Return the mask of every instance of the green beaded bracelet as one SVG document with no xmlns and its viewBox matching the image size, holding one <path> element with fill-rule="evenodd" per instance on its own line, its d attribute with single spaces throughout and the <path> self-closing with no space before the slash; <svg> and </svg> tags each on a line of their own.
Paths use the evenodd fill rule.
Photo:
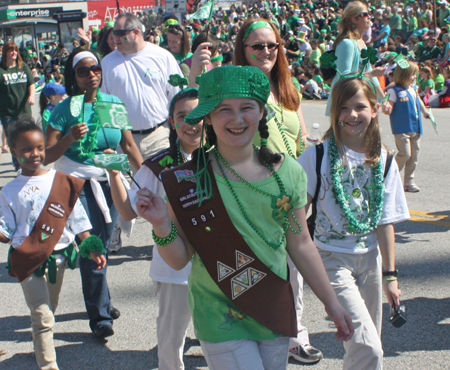
<svg viewBox="0 0 450 370">
<path fill-rule="evenodd" d="M 174 223 L 172 222 L 171 221 L 172 227 L 170 235 L 164 238 L 160 238 L 155 235 L 154 230 L 152 230 L 152 234 L 154 242 L 159 246 L 161 247 L 165 247 L 167 245 L 171 243 L 176 239 L 178 235 L 178 231 Z"/>
<path fill-rule="evenodd" d="M 396 277 L 391 276 L 389 277 L 384 277 L 383 280 L 388 281 L 395 281 L 399 279 Z"/>
</svg>

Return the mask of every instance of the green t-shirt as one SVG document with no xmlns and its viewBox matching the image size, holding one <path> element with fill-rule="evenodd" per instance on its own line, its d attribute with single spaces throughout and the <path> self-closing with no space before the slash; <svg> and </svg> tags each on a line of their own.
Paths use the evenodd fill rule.
<svg viewBox="0 0 450 370">
<path fill-rule="evenodd" d="M 321 52 L 319 48 L 316 48 L 318 49 L 312 51 L 309 58 L 309 62 L 314 65 L 320 65 L 320 57 L 322 53 Z"/>
<path fill-rule="evenodd" d="M 414 16 L 409 18 L 409 27 L 408 31 L 411 32 L 417 29 L 418 27 L 418 22 L 416 17 Z"/>
<path fill-rule="evenodd" d="M 298 139 L 300 128 L 300 124 L 298 115 L 296 111 L 289 110 L 281 108 L 281 106 L 270 102 L 267 104 L 276 112 L 276 116 L 267 122 L 269 135 L 267 148 L 274 152 L 281 153 L 288 153 L 288 149 L 285 144 L 281 133 L 275 120 L 276 117 L 282 128 L 288 145 L 293 154 L 296 154 L 299 144 Z M 261 145 L 259 133 L 257 132 L 252 142 L 257 146 Z"/>
<path fill-rule="evenodd" d="M 323 79 L 320 75 L 316 75 L 312 78 L 319 86 L 322 82 L 323 84 Z"/>
<path fill-rule="evenodd" d="M 28 89 L 30 85 L 34 85 L 34 80 L 30 69 L 24 62 L 22 69 L 19 70 L 18 66 L 13 67 L 6 69 L 0 68 L 1 81 L 0 82 L 0 117 L 13 118 L 18 118 L 20 115 L 25 113 L 31 115 L 31 108 L 27 101 L 29 97 Z"/>
<path fill-rule="evenodd" d="M 393 15 L 390 20 L 389 25 L 393 31 L 399 29 L 401 29 L 402 21 L 402 19 L 400 15 L 398 14 L 394 15 Z M 396 28 L 394 28 L 392 27 L 396 25 Z"/>
<path fill-rule="evenodd" d="M 301 86 L 296 77 L 292 77 L 292 82 L 293 80 L 294 85 L 298 91 L 299 93 L 301 90 Z"/>
<path fill-rule="evenodd" d="M 189 286 L 188 301 L 198 339 L 208 342 L 220 342 L 243 339 L 256 340 L 274 339 L 279 335 L 243 313 L 226 297 L 214 282 L 204 266 L 199 256 L 195 252 L 192 264 L 192 269 L 189 278 Z M 236 228 L 253 251 L 263 263 L 284 280 L 288 277 L 286 243 L 276 250 L 267 246 L 245 220 L 237 204 L 226 183 L 224 178 L 215 174 L 220 194 L 225 205 L 227 212 Z M 267 196 L 263 196 L 241 182 L 230 181 L 237 194 L 248 216 L 259 231 L 269 240 L 277 241 L 281 239 L 284 217 L 280 215 L 275 220 L 272 216 L 271 198 Z M 285 160 L 278 172 L 288 193 L 292 195 L 292 203 L 293 209 L 302 208 L 306 203 L 306 175 L 302 167 L 293 159 L 285 154 Z M 276 178 L 272 177 L 253 183 L 259 188 L 274 194 L 280 193 Z"/>
<path fill-rule="evenodd" d="M 63 136 L 67 134 L 72 126 L 78 124 L 78 117 L 73 117 L 70 112 L 70 103 L 71 97 L 68 97 L 54 108 L 53 112 L 47 124 L 55 129 L 61 131 Z M 121 130 L 108 128 L 99 130 L 97 138 L 97 150 L 95 150 L 95 154 L 103 154 L 103 150 L 110 148 L 115 150 L 120 142 L 122 135 Z M 73 142 L 64 154 L 70 159 L 79 163 L 83 163 L 89 165 L 93 165 L 93 162 L 91 158 L 85 159 L 79 158 L 78 142 Z M 95 115 L 91 104 L 84 104 L 84 111 L 83 122 L 86 122 L 89 130 L 93 127 Z M 115 96 L 103 93 L 101 93 L 101 101 L 121 103 L 120 99 Z"/>
<path fill-rule="evenodd" d="M 443 86 L 444 86 L 445 80 L 444 76 L 441 74 L 439 74 L 434 77 L 435 89 L 438 90 L 442 90 Z"/>
<path fill-rule="evenodd" d="M 424 91 L 426 87 L 430 87 L 431 89 L 435 89 L 435 85 L 434 81 L 430 78 L 426 81 L 422 79 L 419 80 L 419 84 L 420 90 Z"/>
<path fill-rule="evenodd" d="M 191 57 L 193 54 L 190 52 L 188 52 L 187 56 L 184 56 L 184 53 L 172 53 L 172 54 L 179 63 L 186 59 Z"/>
</svg>

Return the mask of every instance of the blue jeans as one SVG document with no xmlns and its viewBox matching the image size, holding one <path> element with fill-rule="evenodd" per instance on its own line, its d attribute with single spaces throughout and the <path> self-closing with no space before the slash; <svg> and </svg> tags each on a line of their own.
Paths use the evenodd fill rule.
<svg viewBox="0 0 450 370">
<path fill-rule="evenodd" d="M 106 267 L 97 271 L 97 264 L 90 259 L 80 257 L 79 262 L 80 270 L 82 281 L 82 286 L 86 309 L 89 317 L 91 330 L 94 331 L 98 325 L 112 325 L 112 318 L 110 314 L 111 306 L 109 290 L 106 278 Z M 109 184 L 105 181 L 100 183 L 110 210 L 112 222 L 108 224 L 105 223 L 104 217 L 98 206 L 93 194 L 90 182 L 87 180 L 79 198 L 85 209 L 92 226 L 90 233 L 99 237 L 102 241 L 106 249 L 108 250 L 109 243 L 118 214 L 112 200 Z M 108 252 L 106 252 L 106 259 Z"/>
</svg>

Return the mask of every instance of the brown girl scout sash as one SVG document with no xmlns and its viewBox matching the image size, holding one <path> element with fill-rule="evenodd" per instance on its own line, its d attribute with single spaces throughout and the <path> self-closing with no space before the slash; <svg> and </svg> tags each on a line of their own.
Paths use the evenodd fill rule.
<svg viewBox="0 0 450 370">
<path fill-rule="evenodd" d="M 19 282 L 24 280 L 43 264 L 53 251 L 60 238 L 63 233 L 67 220 L 81 192 L 85 181 L 82 179 L 73 177 L 57 171 L 52 186 L 49 196 L 30 234 L 20 246 L 9 254 L 9 259 L 11 267 L 10 275 L 18 278 Z"/>
<path fill-rule="evenodd" d="M 149 168 L 155 175 L 159 180 L 160 178 L 160 173 L 166 169 L 166 167 L 161 165 L 159 162 L 165 157 L 170 155 L 170 148 L 161 151 L 150 157 L 146 160 L 145 160 L 143 164 Z"/>
<path fill-rule="evenodd" d="M 201 207 L 198 207 L 195 178 L 187 179 L 181 178 L 193 175 L 197 165 L 191 161 L 160 173 L 170 203 L 188 239 L 199 255 L 210 276 L 229 300 L 243 312 L 271 330 L 289 337 L 296 337 L 298 332 L 293 295 L 290 283 L 274 273 L 262 262 L 258 258 L 232 223 L 221 198 L 211 165 L 207 165 L 212 181 L 212 192 L 213 196 L 209 199 L 204 198 Z"/>
</svg>

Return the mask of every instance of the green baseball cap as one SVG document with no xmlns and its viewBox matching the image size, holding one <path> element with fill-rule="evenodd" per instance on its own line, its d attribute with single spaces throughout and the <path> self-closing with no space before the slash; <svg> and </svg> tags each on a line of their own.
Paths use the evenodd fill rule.
<svg viewBox="0 0 450 370">
<path fill-rule="evenodd" d="M 212 70 L 197 77 L 197 82 L 199 85 L 199 91 L 198 95 L 199 103 L 185 118 L 185 122 L 190 125 L 194 125 L 198 123 L 216 107 L 222 100 L 232 98 L 251 98 L 266 105 L 270 92 L 270 86 L 268 78 L 259 68 L 251 66 L 242 66 L 226 65 Z"/>
</svg>

